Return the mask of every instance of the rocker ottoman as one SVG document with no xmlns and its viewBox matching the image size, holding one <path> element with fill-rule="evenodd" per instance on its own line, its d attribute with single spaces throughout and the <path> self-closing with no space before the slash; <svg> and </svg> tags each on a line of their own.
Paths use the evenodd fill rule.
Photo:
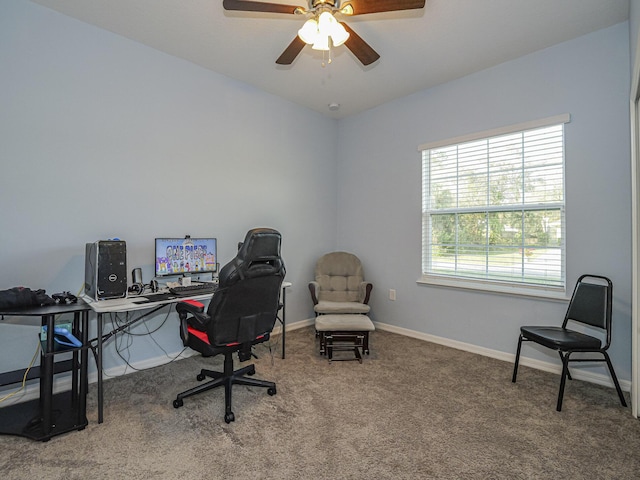
<svg viewBox="0 0 640 480">
<path fill-rule="evenodd" d="M 320 355 L 327 355 L 330 363 L 334 359 L 333 356 L 334 351 L 354 351 L 355 358 L 343 358 L 335 360 L 357 360 L 362 364 L 362 354 L 369 354 L 369 332 L 376 330 L 373 323 L 368 316 L 360 314 L 342 314 L 336 315 L 326 314 L 324 315 L 318 315 L 315 320 L 315 327 L 320 340 Z"/>
</svg>

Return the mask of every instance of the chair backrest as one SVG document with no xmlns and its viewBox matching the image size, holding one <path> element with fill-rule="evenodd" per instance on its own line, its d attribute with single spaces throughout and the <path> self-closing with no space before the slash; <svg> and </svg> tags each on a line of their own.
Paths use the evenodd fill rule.
<svg viewBox="0 0 640 480">
<path fill-rule="evenodd" d="M 286 271 L 280 252 L 281 244 L 281 234 L 275 230 L 266 228 L 249 230 L 236 256 L 221 269 L 219 276 L 219 287 L 208 308 L 208 313 L 211 318 L 207 332 L 211 344 L 217 346 L 227 345 L 231 343 L 245 343 L 254 341 L 257 337 L 271 332 L 274 326 L 279 305 L 280 290 Z"/>
<path fill-rule="evenodd" d="M 586 324 L 595 327 L 607 330 L 607 346 L 610 343 L 612 314 L 612 292 L 613 288 L 611 280 L 606 277 L 595 275 L 582 275 L 577 281 L 563 324 L 565 328 L 569 320 Z M 603 283 L 594 283 L 586 281 L 587 278 L 598 279 Z"/>
<path fill-rule="evenodd" d="M 315 269 L 315 280 L 319 285 L 318 300 L 341 302 L 355 302 L 359 301 L 360 289 L 360 285 L 364 280 L 364 274 L 362 265 L 358 257 L 353 254 L 346 252 L 333 252 L 324 255 L 317 261 Z"/>
</svg>

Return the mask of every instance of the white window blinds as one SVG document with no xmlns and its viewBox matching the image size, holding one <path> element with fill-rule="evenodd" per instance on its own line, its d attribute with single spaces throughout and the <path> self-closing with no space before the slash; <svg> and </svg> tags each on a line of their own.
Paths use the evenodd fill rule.
<svg viewBox="0 0 640 480">
<path fill-rule="evenodd" d="M 496 282 L 564 288 L 565 282 L 564 157 L 564 122 L 530 128 L 499 134 L 423 149 L 423 216 L 423 276 L 439 276 Z"/>
</svg>

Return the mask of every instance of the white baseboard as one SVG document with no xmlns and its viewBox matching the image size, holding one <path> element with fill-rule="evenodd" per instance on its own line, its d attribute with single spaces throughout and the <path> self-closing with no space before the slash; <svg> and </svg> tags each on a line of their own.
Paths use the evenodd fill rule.
<svg viewBox="0 0 640 480">
<path fill-rule="evenodd" d="M 458 341 L 419 332 L 396 326 L 377 322 L 373 322 L 377 329 L 410 337 L 481 355 L 504 361 L 513 364 L 515 361 L 515 354 L 508 353 Z M 571 368 L 571 374 L 574 379 L 582 380 L 588 382 L 613 388 L 615 387 L 609 375 L 593 373 L 584 371 L 578 368 Z M 542 361 L 521 355 L 520 360 L 520 364 L 532 368 L 560 375 L 562 370 L 561 365 Z M 627 380 L 618 380 L 623 391 L 630 391 L 631 387 L 631 382 Z M 514 338 L 514 344 L 518 341 Z"/>
<path fill-rule="evenodd" d="M 405 328 L 379 322 L 374 322 L 375 327 L 380 330 L 398 334 L 417 339 L 501 360 L 513 364 L 516 355 L 446 338 L 411 330 Z M 167 363 L 167 356 L 164 355 L 134 363 L 132 368 L 125 365 L 121 365 L 105 370 L 103 378 L 107 379 L 162 365 Z M 573 378 L 608 387 L 614 388 L 613 383 L 608 375 L 592 373 L 573 368 L 571 374 Z M 561 365 L 530 358 L 521 355 L 520 364 L 529 367 L 559 375 L 561 371 Z M 38 398 L 39 394 L 39 385 L 28 385 L 24 392 L 3 402 L 0 406 L 5 406 Z M 71 389 L 71 377 L 62 375 L 58 375 L 54 380 L 54 393 Z M 314 325 L 316 318 L 310 318 L 289 324 L 285 327 L 287 332 Z M 187 358 L 198 353 L 192 350 L 187 350 L 181 353 L 176 352 L 172 355 L 179 355 L 176 359 Z M 625 380 L 620 380 L 620 384 L 623 391 L 630 391 L 632 382 Z M 97 372 L 91 372 L 89 376 L 89 384 L 97 382 Z M 282 327 L 278 324 L 273 331 L 274 335 L 281 333 Z M 1 398 L 4 393 L 0 393 Z"/>
<path fill-rule="evenodd" d="M 286 329 L 287 332 L 307 327 L 315 324 L 315 318 L 310 318 L 308 319 L 299 321 L 289 324 L 287 324 Z M 281 327 L 279 324 L 273 331 L 274 334 L 281 333 Z"/>
<path fill-rule="evenodd" d="M 143 370 L 166 364 L 169 362 L 168 358 L 176 357 L 175 361 L 199 354 L 192 350 L 186 350 L 182 352 L 176 352 L 173 354 L 163 355 L 131 364 L 131 366 L 125 365 L 120 365 L 104 370 L 103 380 L 135 372 L 137 370 Z M 8 406 L 13 404 L 20 403 L 39 398 L 39 383 L 27 385 L 24 391 L 8 399 L 0 404 L 1 407 Z M 62 373 L 54 376 L 53 389 L 54 394 L 72 389 L 72 381 L 70 373 Z M 97 383 L 98 377 L 97 371 L 89 372 L 88 379 L 89 384 Z M 9 389 L 0 393 L 0 398 L 12 391 L 16 391 L 18 388 Z"/>
</svg>

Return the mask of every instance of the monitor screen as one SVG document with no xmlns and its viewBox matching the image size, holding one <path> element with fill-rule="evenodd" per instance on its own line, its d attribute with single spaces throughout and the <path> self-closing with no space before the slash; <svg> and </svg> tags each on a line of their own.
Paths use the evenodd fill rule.
<svg viewBox="0 0 640 480">
<path fill-rule="evenodd" d="M 186 237 L 182 238 L 155 238 L 155 276 L 179 275 L 187 273 L 195 274 L 202 273 L 212 273 L 216 272 L 217 260 L 217 243 L 215 238 L 197 238 Z"/>
</svg>

